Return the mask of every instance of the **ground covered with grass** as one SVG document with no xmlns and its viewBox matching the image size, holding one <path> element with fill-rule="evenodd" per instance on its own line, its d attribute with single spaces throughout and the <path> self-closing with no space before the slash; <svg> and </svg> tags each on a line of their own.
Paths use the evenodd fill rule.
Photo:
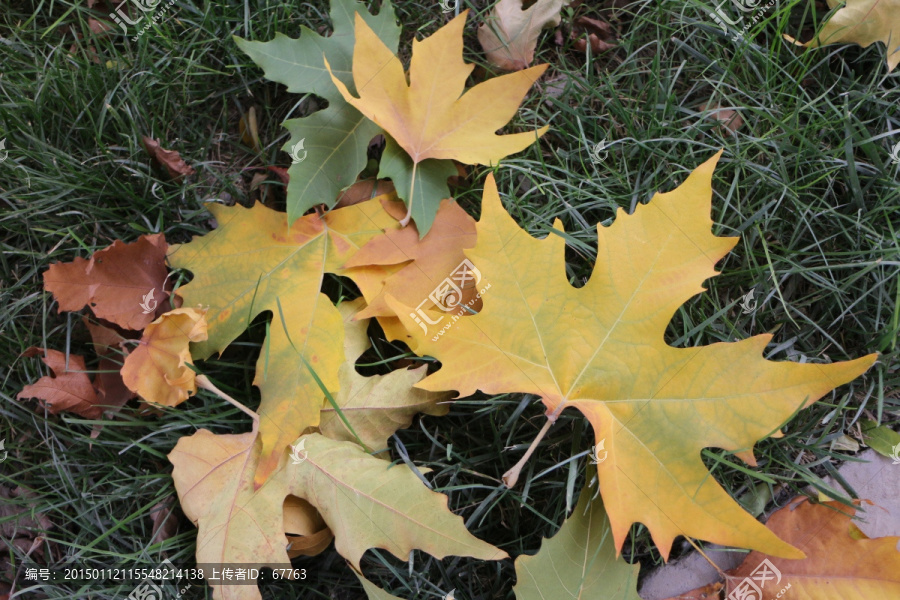
<svg viewBox="0 0 900 600">
<path fill-rule="evenodd" d="M 608 20 L 616 31 L 615 48 L 594 57 L 545 32 L 535 61 L 552 65 L 510 127 L 520 131 L 547 123 L 551 129 L 539 142 L 494 170 L 508 211 L 534 236 L 548 235 L 556 218 L 563 220 L 568 250 L 567 275 L 577 287 L 589 277 L 596 254 L 596 228 L 681 182 L 691 170 L 724 147 L 714 180 L 713 233 L 742 237 L 704 293 L 680 308 L 666 337 L 672 346 L 694 346 L 774 333 L 767 359 L 837 362 L 879 351 L 881 359 L 868 373 L 794 418 L 781 437 L 758 444 L 756 469 L 713 447 L 703 457 L 717 481 L 757 516 L 810 486 L 835 497 L 821 479 L 854 454 L 834 444 L 843 434 L 859 440 L 858 421 L 865 415 L 887 424 L 900 420 L 900 241 L 900 164 L 892 163 L 889 150 L 900 140 L 900 72 L 887 73 L 883 47 L 833 46 L 806 52 L 782 40 L 782 32 L 806 39 L 825 14 L 807 0 L 779 2 L 738 43 L 709 20 L 705 3 L 649 1 L 585 3 L 563 12 L 563 32 L 576 15 Z M 32 345 L 82 354 L 90 342 L 76 315 L 58 313 L 40 278 L 50 263 L 86 256 L 118 239 L 132 241 L 145 232 L 163 232 L 172 244 L 212 229 L 204 201 L 251 203 L 259 194 L 250 188 L 253 175 L 268 166 L 288 166 L 283 119 L 303 115 L 313 101 L 269 82 L 232 41 L 232 35 L 267 41 L 279 31 L 296 38 L 302 25 L 324 33 L 328 29 L 327 2 L 179 1 L 136 42 L 119 31 L 97 37 L 88 20 L 107 16 L 83 2 L 13 0 L 0 15 L 0 126 L 9 156 L 0 166 L 3 280 L 0 289 L 0 433 L 9 455 L 0 465 L 0 489 L 30 489 L 2 502 L 33 512 L 33 526 L 11 530 L 11 513 L 0 510 L 0 537 L 28 541 L 1 545 L 0 577 L 18 576 L 14 598 L 125 598 L 134 586 L 109 582 L 31 587 L 21 576 L 26 555 L 45 565 L 156 567 L 166 556 L 179 566 L 192 564 L 196 529 L 176 512 L 177 530 L 162 542 L 153 539 L 152 509 L 175 495 L 166 456 L 179 438 L 203 427 L 219 434 L 248 431 L 248 417 L 207 392 L 158 416 L 144 414 L 134 401 L 107 421 L 48 414 L 33 401 L 15 400 L 23 386 L 46 374 L 38 360 L 21 356 Z M 533 552 L 559 527 L 578 496 L 593 435 L 578 413 L 566 411 L 542 442 L 513 490 L 499 478 L 519 459 L 545 421 L 536 396 L 462 398 L 445 417 L 422 417 L 392 439 L 392 458 L 432 469 L 429 479 L 474 534 L 515 556 Z M 372 549 L 362 563 L 368 578 L 403 598 L 439 598 L 454 588 L 458 599 L 512 598 L 513 561 L 487 562 L 414 553 L 407 563 Z M 309 571 L 306 584 L 262 587 L 264 598 L 364 598 L 364 593 L 342 558 L 332 550 L 294 562 Z M 197 365 L 220 387 L 254 407 L 260 398 L 250 382 L 266 324 L 261 319 L 222 356 Z M 438 3 L 397 0 L 396 11 L 404 29 L 400 52 L 450 19 Z M 152 167 L 140 138 L 155 136 L 196 169 L 196 175 L 176 184 Z M 468 1 L 467 60 L 480 65 L 473 77 L 490 76 L 473 32 L 491 4 Z M 647 568 L 662 562 L 645 529 L 637 524 L 623 554 Z M 487 168 L 472 169 L 456 199 L 476 218 Z M 368 373 L 411 355 L 405 347 L 379 344 L 362 360 Z M 253 106 L 259 122 L 260 152 L 242 144 L 238 121 Z M 744 123 L 733 132 L 700 108 L 708 105 L 737 110 Z M 351 283 L 332 277 L 325 290 L 334 295 L 357 296 Z M 756 310 L 742 310 L 742 297 L 754 289 Z M 283 199 L 273 182 L 267 200 L 277 207 Z M 197 586 L 185 598 L 212 597 Z M 691 547 L 681 541 L 672 556 Z M 592 150 L 604 140 L 602 158 Z"/>
</svg>

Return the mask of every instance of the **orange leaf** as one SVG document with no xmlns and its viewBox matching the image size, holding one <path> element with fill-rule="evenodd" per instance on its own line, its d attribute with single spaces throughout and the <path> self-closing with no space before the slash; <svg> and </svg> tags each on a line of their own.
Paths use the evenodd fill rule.
<svg viewBox="0 0 900 600">
<path fill-rule="evenodd" d="M 184 401 L 197 390 L 194 371 L 186 365 L 192 364 L 188 344 L 207 339 L 206 311 L 189 308 L 179 308 L 164 314 L 146 328 L 138 346 L 126 359 L 121 372 L 126 386 L 147 401 L 168 406 L 176 406 Z"/>
<path fill-rule="evenodd" d="M 24 355 L 33 356 L 43 353 L 42 361 L 50 368 L 52 375 L 42 377 L 36 383 L 25 386 L 16 398 L 37 398 L 47 403 L 48 410 L 54 414 L 64 411 L 73 412 L 91 420 L 102 416 L 102 409 L 95 390 L 87 373 L 84 358 L 78 355 L 68 355 L 68 370 L 66 366 L 66 355 L 62 352 L 50 349 L 28 348 Z"/>
<path fill-rule="evenodd" d="M 167 270 L 165 264 L 167 245 L 163 234 L 140 236 L 136 242 L 128 243 L 117 240 L 110 246 L 97 252 L 88 260 L 80 257 L 69 263 L 54 263 L 43 274 L 45 290 L 51 292 L 58 303 L 58 312 L 79 310 L 88 304 L 97 317 L 109 321 L 126 329 L 141 330 L 153 320 L 165 293 Z"/>
<path fill-rule="evenodd" d="M 172 180 L 177 181 L 195 173 L 194 169 L 185 163 L 177 151 L 163 149 L 158 141 L 148 136 L 143 136 L 142 140 L 147 151 L 155 161 L 164 167 Z"/>
</svg>

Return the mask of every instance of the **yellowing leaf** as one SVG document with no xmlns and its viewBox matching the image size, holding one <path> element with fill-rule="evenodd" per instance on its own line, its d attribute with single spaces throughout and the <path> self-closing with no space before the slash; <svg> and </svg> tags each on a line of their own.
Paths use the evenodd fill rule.
<svg viewBox="0 0 900 600">
<path fill-rule="evenodd" d="M 590 279 L 583 288 L 572 288 L 565 275 L 565 239 L 557 234 L 534 240 L 503 210 L 493 178 L 487 180 L 475 248 L 465 252 L 482 275 L 484 308 L 479 314 L 457 320 L 432 312 L 430 318 L 441 321 L 423 334 L 408 315 L 410 308 L 389 299 L 389 303 L 420 344 L 416 351 L 440 359 L 443 367 L 417 386 L 433 391 L 455 389 L 464 397 L 480 390 L 489 394 L 519 392 L 540 395 L 552 419 L 567 406 L 577 408 L 592 422 L 597 444 L 604 443 L 608 455 L 597 465 L 601 492 L 618 549 L 634 522 L 644 523 L 665 559 L 676 535 L 692 536 L 720 544 L 757 549 L 785 557 L 802 557 L 802 553 L 780 539 L 744 511 L 712 477 L 700 458 L 704 447 L 723 448 L 754 465 L 753 444 L 775 432 L 796 411 L 864 372 L 877 359 L 875 355 L 836 364 L 801 364 L 767 361 L 761 356 L 772 335 L 760 335 L 742 341 L 687 348 L 674 348 L 664 343 L 665 328 L 680 305 L 703 290 L 702 282 L 716 275 L 715 265 L 738 241 L 711 234 L 711 181 L 718 155 L 697 168 L 676 191 L 660 193 L 629 215 L 620 209 L 612 226 L 598 228 L 598 258 Z"/>
<path fill-rule="evenodd" d="M 382 548 L 404 560 L 412 549 L 421 549 L 439 558 L 453 554 L 488 560 L 500 560 L 507 554 L 469 534 L 460 518 L 448 510 L 446 496 L 428 490 L 406 465 L 395 465 L 367 454 L 355 443 L 331 440 L 319 434 L 304 435 L 305 457 L 298 465 L 283 451 L 272 475 L 256 490 L 253 481 L 261 452 L 254 432 L 238 435 L 215 435 L 204 429 L 191 436 L 181 438 L 168 457 L 174 466 L 173 476 L 184 513 L 198 526 L 197 563 L 241 563 L 247 566 L 282 565 L 288 563 L 282 508 L 284 498 L 290 494 L 305 499 L 316 508 L 335 536 L 335 548 L 358 570 L 362 554 L 370 548 Z M 255 585 L 214 585 L 214 597 L 218 600 L 257 600 L 261 597 Z"/>
<path fill-rule="evenodd" d="M 415 164 L 429 158 L 447 158 L 470 164 L 494 165 L 505 156 L 523 150 L 547 130 L 546 126 L 535 132 L 501 135 L 495 133 L 514 116 L 525 93 L 547 68 L 543 65 L 483 82 L 464 92 L 465 83 L 474 66 L 463 62 L 463 30 L 468 10 L 429 37 L 413 43 L 408 84 L 402 63 L 378 37 L 357 13 L 355 22 L 356 40 L 353 58 L 353 78 L 359 98 L 355 97 L 333 73 L 331 78 L 346 101 L 383 128 L 409 155 Z M 326 68 L 332 69 L 326 59 Z"/>
<path fill-rule="evenodd" d="M 494 6 L 486 22 L 478 29 L 478 39 L 490 62 L 504 70 L 520 70 L 528 67 L 534 59 L 534 54 L 540 32 L 543 28 L 559 26 L 560 20 L 560 10 L 572 0 L 537 0 L 527 10 L 523 10 L 523 0 L 499 0 Z"/>
<path fill-rule="evenodd" d="M 599 497 L 592 499 L 597 493 L 597 488 L 585 485 L 577 505 L 572 514 L 553 537 L 544 541 L 537 555 L 518 557 L 515 562 L 517 582 L 513 589 L 517 600 L 579 600 L 588 598 L 626 600 L 640 600 L 636 588 L 639 565 L 631 565 L 618 557 L 603 504 Z"/>
<path fill-rule="evenodd" d="M 811 48 L 829 44 L 846 42 L 858 44 L 864 48 L 876 42 L 883 42 L 886 47 L 886 56 L 889 72 L 900 64 L 900 0 L 845 0 L 827 0 L 828 6 L 833 9 L 845 3 L 843 7 L 832 15 L 814 39 L 804 44 L 800 44 L 788 35 L 784 36 L 790 41 Z"/>
<path fill-rule="evenodd" d="M 344 337 L 341 315 L 320 288 L 326 272 L 337 272 L 356 250 L 385 229 L 398 227 L 397 222 L 383 211 L 378 199 L 329 212 L 323 217 L 313 214 L 299 218 L 289 228 L 286 214 L 259 205 L 249 208 L 208 205 L 220 225 L 216 230 L 180 246 L 172 246 L 169 259 L 173 267 L 189 269 L 195 278 L 177 291 L 187 304 L 208 306 L 209 340 L 193 347 L 194 357 L 203 358 L 223 351 L 259 314 L 269 311 L 272 315 L 270 330 L 257 362 L 254 384 L 261 388 L 260 435 L 263 445 L 257 484 L 261 484 L 274 468 L 283 450 L 309 426 L 317 426 L 324 396 L 311 370 L 331 393 L 338 392 L 338 371 L 344 360 L 342 350 Z"/>
<path fill-rule="evenodd" d="M 169 406 L 177 406 L 197 391 L 194 371 L 186 365 L 192 364 L 189 343 L 207 339 L 207 325 L 204 311 L 191 308 L 179 308 L 164 314 L 146 327 L 138 345 L 126 358 L 121 370 L 123 380 L 126 386 L 146 401 Z"/>
<path fill-rule="evenodd" d="M 351 432 L 335 410 L 327 402 L 322 410 L 319 428 L 325 436 L 338 440 L 355 441 L 357 436 L 371 450 L 380 450 L 387 447 L 387 439 L 399 429 L 408 427 L 414 415 L 420 412 L 437 416 L 446 414 L 450 406 L 438 402 L 448 400 L 451 394 L 430 392 L 412 387 L 426 376 L 426 364 L 414 369 L 401 369 L 382 376 L 363 377 L 355 370 L 355 361 L 370 346 L 366 332 L 369 323 L 368 319 L 356 321 L 350 320 L 363 304 L 360 300 L 342 303 L 339 307 L 344 317 L 346 362 L 341 365 L 339 374 L 340 390 L 334 399 L 354 432 Z"/>
</svg>

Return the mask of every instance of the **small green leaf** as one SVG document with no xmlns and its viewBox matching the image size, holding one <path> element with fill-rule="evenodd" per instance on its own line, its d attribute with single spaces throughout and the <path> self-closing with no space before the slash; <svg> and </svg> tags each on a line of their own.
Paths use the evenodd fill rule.
<svg viewBox="0 0 900 600">
<path fill-rule="evenodd" d="M 897 460 L 897 455 L 900 450 L 900 434 L 899 434 L 886 425 L 878 426 L 876 422 L 871 420 L 866 420 L 861 423 L 861 428 L 863 435 L 863 441 L 870 447 L 883 456 Z"/>
</svg>

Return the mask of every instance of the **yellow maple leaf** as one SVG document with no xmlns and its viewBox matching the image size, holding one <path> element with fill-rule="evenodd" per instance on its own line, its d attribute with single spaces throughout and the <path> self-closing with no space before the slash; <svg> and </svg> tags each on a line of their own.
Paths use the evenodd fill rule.
<svg viewBox="0 0 900 600">
<path fill-rule="evenodd" d="M 415 164 L 429 158 L 453 159 L 468 164 L 494 165 L 505 156 L 523 150 L 547 130 L 546 126 L 534 132 L 503 135 L 496 134 L 515 114 L 524 95 L 548 66 L 541 65 L 486 81 L 465 91 L 465 82 L 475 66 L 463 61 L 463 30 L 468 11 L 464 11 L 428 38 L 413 42 L 408 84 L 402 64 L 357 13 L 355 24 L 356 40 L 353 59 L 353 78 L 359 98 L 353 96 L 344 84 L 332 74 L 332 79 L 347 102 L 384 129 L 409 155 Z M 327 59 L 324 64 L 331 71 Z"/>
<path fill-rule="evenodd" d="M 683 535 L 793 558 L 804 554 L 781 540 L 742 509 L 711 476 L 700 457 L 704 447 L 724 448 L 754 466 L 753 444 L 774 433 L 796 411 L 864 372 L 877 359 L 875 355 L 835 364 L 801 364 L 766 361 L 761 354 L 773 336 L 760 335 L 741 341 L 678 349 L 664 343 L 665 328 L 679 306 L 703 290 L 703 281 L 717 274 L 714 266 L 738 241 L 711 234 L 711 179 L 719 154 L 696 169 L 676 191 L 660 193 L 628 215 L 620 208 L 611 227 L 598 227 L 598 258 L 592 276 L 583 288 L 575 289 L 565 277 L 565 239 L 557 234 L 534 240 L 502 208 L 493 177 L 486 182 L 481 219 L 477 225 L 477 246 L 465 253 L 481 273 L 482 312 L 467 318 L 430 314 L 439 323 L 423 333 L 409 315 L 409 308 L 389 298 L 388 303 L 419 343 L 417 351 L 440 359 L 443 368 L 416 386 L 430 391 L 457 390 L 463 397 L 480 390 L 489 394 L 519 392 L 540 395 L 552 421 L 565 407 L 577 407 L 592 423 L 598 446 L 605 443 L 603 460 L 596 461 L 603 500 L 619 550 L 633 522 L 644 523 L 665 559 L 676 536 Z"/>
<path fill-rule="evenodd" d="M 797 45 L 813 48 L 824 45 L 844 42 L 855 43 L 865 48 L 875 42 L 883 42 L 886 47 L 886 58 L 890 72 L 900 64 L 900 0 L 846 0 L 846 5 L 834 13 L 814 39 L 804 44 L 787 35 L 784 37 Z M 844 3 L 844 0 L 827 0 L 828 6 L 833 9 Z"/>
<path fill-rule="evenodd" d="M 202 309 L 180 308 L 165 313 L 145 328 L 138 346 L 124 361 L 121 371 L 122 378 L 126 386 L 146 401 L 169 406 L 177 406 L 197 391 L 194 371 L 186 365 L 192 364 L 189 343 L 207 340 L 206 311 Z"/>
</svg>

